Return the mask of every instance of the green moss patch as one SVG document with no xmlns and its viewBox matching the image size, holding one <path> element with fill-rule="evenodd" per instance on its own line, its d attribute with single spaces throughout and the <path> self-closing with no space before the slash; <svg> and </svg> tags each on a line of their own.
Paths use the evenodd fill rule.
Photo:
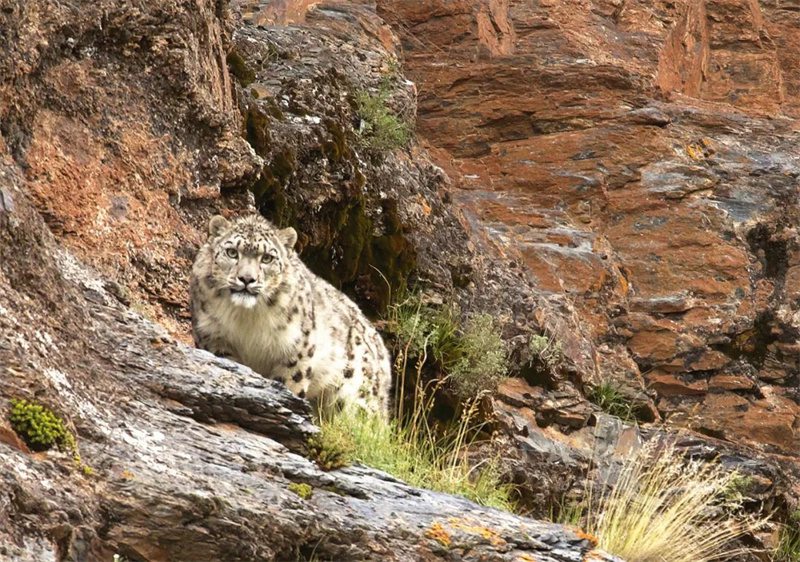
<svg viewBox="0 0 800 562">
<path fill-rule="evenodd" d="M 55 446 L 62 450 L 73 452 L 75 448 L 75 438 L 67 428 L 63 420 L 51 410 L 39 404 L 22 399 L 12 399 L 9 420 L 13 429 L 33 451 L 44 451 Z"/>
<path fill-rule="evenodd" d="M 289 490 L 296 494 L 301 498 L 305 500 L 310 499 L 313 495 L 313 489 L 310 485 L 303 483 L 290 483 L 288 487 Z"/>
<path fill-rule="evenodd" d="M 89 476 L 93 474 L 92 468 L 84 464 L 78 451 L 77 444 L 75 437 L 67 427 L 63 419 L 50 409 L 40 404 L 22 399 L 12 399 L 8 418 L 12 428 L 17 434 L 28 446 L 32 451 L 43 451 L 56 447 L 60 450 L 71 454 L 75 463 L 84 475 Z"/>
</svg>

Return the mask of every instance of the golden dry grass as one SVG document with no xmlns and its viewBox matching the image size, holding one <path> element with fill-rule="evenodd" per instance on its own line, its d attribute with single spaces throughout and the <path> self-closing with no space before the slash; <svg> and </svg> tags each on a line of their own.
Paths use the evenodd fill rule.
<svg viewBox="0 0 800 562">
<path fill-rule="evenodd" d="M 681 454 L 672 446 L 666 446 L 658 450 L 649 445 L 625 461 L 609 493 L 597 498 L 590 497 L 586 517 L 587 530 L 598 537 L 600 547 L 631 562 L 703 562 L 716 560 L 733 559 L 739 552 L 732 545 L 734 540 L 754 530 L 765 522 L 742 514 L 736 502 L 730 502 L 730 491 L 740 476 L 735 472 L 727 471 L 718 464 L 684 460 Z"/>
</svg>

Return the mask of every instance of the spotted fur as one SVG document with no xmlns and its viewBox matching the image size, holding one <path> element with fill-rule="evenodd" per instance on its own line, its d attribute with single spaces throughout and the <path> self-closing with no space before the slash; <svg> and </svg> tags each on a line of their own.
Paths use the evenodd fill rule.
<svg viewBox="0 0 800 562">
<path fill-rule="evenodd" d="M 348 297 L 314 274 L 305 266 L 293 249 L 297 236 L 292 228 L 279 230 L 257 214 L 229 221 L 218 215 L 209 222 L 209 240 L 200 248 L 193 267 L 191 288 L 193 333 L 196 345 L 218 355 L 232 358 L 263 375 L 283 382 L 294 393 L 315 403 L 324 412 L 336 406 L 354 404 L 388 416 L 388 397 L 391 378 L 389 355 L 380 336 L 356 305 Z"/>
</svg>

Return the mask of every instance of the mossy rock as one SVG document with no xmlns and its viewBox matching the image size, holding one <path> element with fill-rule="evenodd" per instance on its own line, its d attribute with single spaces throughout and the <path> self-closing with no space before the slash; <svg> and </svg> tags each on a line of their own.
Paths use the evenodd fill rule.
<svg viewBox="0 0 800 562">
<path fill-rule="evenodd" d="M 305 500 L 310 499 L 313 495 L 313 488 L 309 484 L 303 483 L 290 483 L 288 487 L 289 490 L 296 494 L 301 498 Z"/>
</svg>

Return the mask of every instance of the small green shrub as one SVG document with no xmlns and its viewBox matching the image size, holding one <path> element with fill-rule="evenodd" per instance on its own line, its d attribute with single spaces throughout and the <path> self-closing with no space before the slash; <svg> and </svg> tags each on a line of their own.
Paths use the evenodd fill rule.
<svg viewBox="0 0 800 562">
<path fill-rule="evenodd" d="M 454 350 L 455 359 L 449 368 L 450 381 L 454 391 L 461 399 L 466 399 L 494 391 L 501 380 L 507 375 L 507 357 L 505 344 L 495 327 L 492 317 L 487 314 L 480 314 L 468 319 L 458 344 Z"/>
<path fill-rule="evenodd" d="M 44 451 L 55 446 L 64 451 L 74 452 L 76 448 L 74 436 L 66 427 L 63 420 L 51 410 L 39 404 L 33 403 L 23 399 L 12 399 L 9 418 L 12 428 L 33 451 Z"/>
<path fill-rule="evenodd" d="M 355 444 L 352 436 L 345 431 L 340 431 L 321 422 L 321 431 L 308 440 L 308 450 L 310 458 L 315 461 L 321 469 L 328 471 L 352 464 L 355 450 Z"/>
<path fill-rule="evenodd" d="M 489 314 L 477 314 L 461 325 L 459 308 L 454 305 L 448 305 L 438 308 L 422 305 L 419 295 L 412 295 L 389 308 L 389 330 L 393 332 L 396 338 L 395 356 L 401 364 L 396 366 L 404 372 L 407 365 L 416 363 L 419 370 L 432 359 L 449 383 L 455 395 L 462 400 L 470 400 L 484 393 L 493 391 L 505 376 L 508 368 L 506 345 Z"/>
<path fill-rule="evenodd" d="M 589 400 L 598 406 L 604 411 L 609 414 L 617 417 L 624 421 L 631 422 L 636 420 L 635 411 L 634 407 L 630 400 L 620 392 L 617 386 L 613 383 L 608 381 L 604 381 L 590 389 L 588 396 Z"/>
<path fill-rule="evenodd" d="M 529 345 L 529 350 L 531 357 L 538 361 L 550 371 L 554 370 L 560 365 L 563 360 L 563 351 L 561 343 L 557 341 L 553 338 L 549 338 L 543 335 L 535 335 L 530 338 Z"/>
<path fill-rule="evenodd" d="M 376 95 L 363 90 L 357 92 L 355 97 L 358 116 L 361 120 L 361 125 L 358 133 L 362 142 L 366 147 L 377 150 L 390 150 L 403 147 L 409 143 L 411 136 L 410 128 L 408 124 L 397 116 L 388 108 L 387 103 L 390 94 L 389 83 L 384 81 Z"/>
<path fill-rule="evenodd" d="M 313 488 L 309 484 L 303 483 L 293 483 L 288 484 L 288 489 L 299 496 L 301 498 L 305 500 L 310 499 L 313 495 Z"/>
</svg>

